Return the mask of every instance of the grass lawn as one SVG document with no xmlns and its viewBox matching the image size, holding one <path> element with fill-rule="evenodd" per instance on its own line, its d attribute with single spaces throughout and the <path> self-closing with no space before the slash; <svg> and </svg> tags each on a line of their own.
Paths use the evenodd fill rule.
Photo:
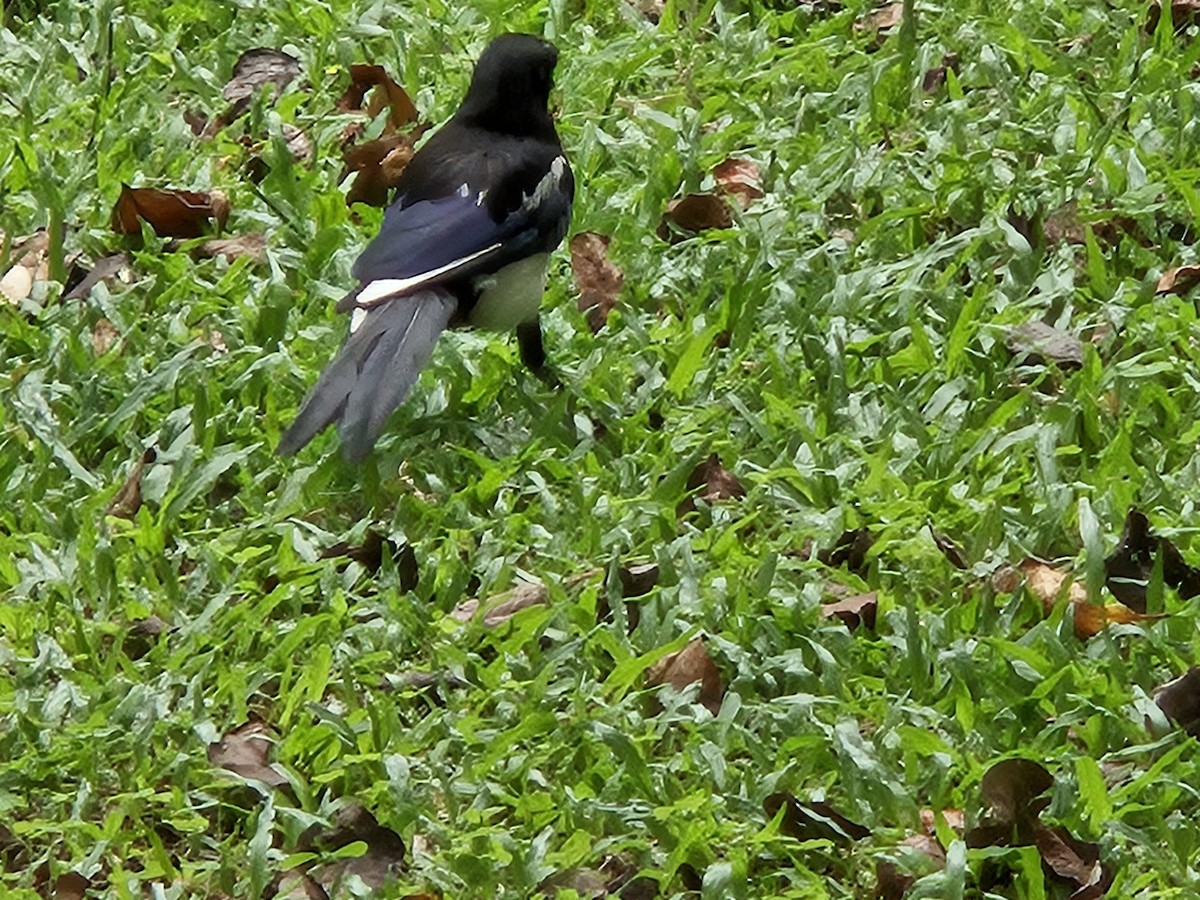
<svg viewBox="0 0 1200 900">
<path fill-rule="evenodd" d="M 1198 662 L 1200 359 L 1194 219 L 1200 211 L 1200 12 L 1180 1 L 1173 17 L 1148 17 L 1145 0 L 931 4 L 725 0 L 498 2 L 32 0 L 0 3 L 0 290 L 0 481 L 0 892 L 4 897 L 779 898 L 1188 898 L 1200 891 L 1200 746 L 1186 731 L 1200 716 L 1192 681 L 1155 694 Z M 347 327 L 333 308 L 381 211 L 346 201 L 345 148 L 413 132 L 392 107 L 347 111 L 352 64 L 382 65 L 434 125 L 452 113 L 488 37 L 511 29 L 545 34 L 561 48 L 554 105 L 579 186 L 571 232 L 603 234 L 623 281 L 605 325 L 592 332 L 566 246 L 554 258 L 542 319 L 557 388 L 524 371 L 511 337 L 451 333 L 366 464 L 343 463 L 332 433 L 285 461 L 272 450 Z M 191 190 L 170 233 L 214 211 L 234 246 L 157 235 L 121 185 Z M 224 96 L 239 56 L 252 47 L 285 51 L 283 86 Z"/>
</svg>

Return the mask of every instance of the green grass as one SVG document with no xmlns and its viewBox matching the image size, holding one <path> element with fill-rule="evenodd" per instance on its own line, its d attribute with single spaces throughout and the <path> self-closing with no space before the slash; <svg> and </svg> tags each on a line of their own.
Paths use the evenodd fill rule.
<svg viewBox="0 0 1200 900">
<path fill-rule="evenodd" d="M 549 0 L 513 13 L 497 0 L 461 4 L 291 0 L 268 3 L 6 3 L 0 50 L 0 225 L 7 238 L 50 229 L 49 276 L 130 246 L 133 272 L 72 301 L 46 280 L 20 306 L 0 305 L 0 486 L 0 858 L 4 896 L 35 897 L 72 869 L 90 879 L 89 897 L 262 897 L 344 803 L 358 800 L 409 848 L 400 878 L 380 896 L 589 897 L 583 874 L 616 855 L 667 897 L 870 897 L 878 861 L 900 860 L 923 807 L 982 816 L 981 775 L 1008 755 L 1039 760 L 1056 779 L 1043 819 L 1100 845 L 1118 897 L 1188 897 L 1200 882 L 1200 746 L 1167 726 L 1149 697 L 1197 660 L 1197 604 L 1163 591 L 1167 619 L 1078 641 L 1061 604 L 1048 617 L 1025 589 L 997 593 L 989 574 L 1030 555 L 1071 558 L 1094 594 L 1131 504 L 1197 562 L 1200 327 L 1193 298 L 1155 292 L 1162 271 L 1193 262 L 1200 132 L 1195 116 L 1200 41 L 1145 27 L 1145 2 L 917 4 L 915 39 L 854 28 L 867 5 L 672 1 L 657 26 L 624 3 Z M 294 459 L 275 459 L 272 447 L 344 332 L 332 308 L 379 213 L 344 206 L 339 140 L 348 118 L 332 111 L 355 61 L 387 66 L 434 123 L 452 112 L 487 37 L 504 30 L 536 30 L 559 43 L 558 123 L 580 185 L 572 229 L 607 233 L 626 280 L 619 307 L 596 336 L 577 309 L 565 250 L 555 258 L 543 316 L 560 390 L 523 372 L 514 340 L 482 334 L 449 335 L 369 462 L 348 467 L 328 434 Z M 268 262 L 207 260 L 108 230 L 121 183 L 224 190 L 234 207 L 227 233 L 266 232 Z M 1028 851 L 969 850 L 943 827 L 951 867 L 918 883 L 911 897 L 1063 897 Z M 667 201 L 711 186 L 710 169 L 731 154 L 759 163 L 765 192 L 731 227 L 668 246 L 654 234 Z M 239 53 L 262 45 L 300 58 L 303 77 L 205 142 L 193 137 L 184 110 L 223 111 L 222 88 Z M 209 765 L 208 746 L 252 717 L 271 724 L 286 786 L 273 790 Z M 645 670 L 701 633 L 727 690 L 715 717 L 689 691 L 647 690 Z M 798 841 L 762 801 L 781 791 L 831 806 L 871 832 L 858 842 Z M 1038 319 L 1083 337 L 1083 366 L 1069 372 L 1014 357 L 1004 344 L 1009 328 Z M 493 630 L 449 616 L 461 601 L 500 594 L 525 579 L 544 582 L 550 599 Z M 689 473 L 715 452 L 747 491 L 676 518 Z M 879 592 L 874 633 L 820 616 L 834 585 Z M 877 538 L 858 572 L 824 564 L 804 551 L 862 527 Z M 616 569 L 648 558 L 661 573 L 629 631 Z M 379 570 L 321 552 L 371 531 L 392 542 Z M 148 446 L 141 508 L 130 522 L 104 511 Z M 280 135 L 284 122 L 303 128 L 315 149 L 312 165 L 292 164 Z M 240 135 L 264 142 L 269 174 L 255 186 Z M 1073 239 L 1046 237 L 1043 222 L 1074 200 Z M 952 568 L 924 524 L 960 543 L 971 568 Z M 934 94 L 920 84 L 949 52 L 961 62 Z M 414 671 L 440 673 L 436 695 L 396 678 Z M 120 335 L 100 356 L 91 337 L 104 318 Z M 149 615 L 169 626 L 156 641 L 130 632 Z"/>
</svg>

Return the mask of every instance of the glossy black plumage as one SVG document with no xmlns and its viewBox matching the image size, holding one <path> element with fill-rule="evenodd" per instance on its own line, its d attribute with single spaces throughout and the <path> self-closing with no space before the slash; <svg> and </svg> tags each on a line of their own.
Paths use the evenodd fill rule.
<svg viewBox="0 0 1200 900">
<path fill-rule="evenodd" d="M 469 90 L 455 115 L 418 151 L 403 174 L 379 232 L 352 269 L 359 284 L 338 305 L 338 311 L 352 313 L 351 332 L 337 358 L 326 369 L 279 444 L 279 454 L 293 454 L 336 420 L 346 457 L 359 460 L 371 450 L 389 414 L 405 399 L 443 328 L 459 324 L 518 329 L 523 360 L 537 368 L 544 359 L 537 316 L 547 254 L 561 243 L 569 223 L 574 183 L 547 107 L 557 52 L 551 44 L 529 35 L 505 35 L 492 42 L 478 61 Z"/>
</svg>

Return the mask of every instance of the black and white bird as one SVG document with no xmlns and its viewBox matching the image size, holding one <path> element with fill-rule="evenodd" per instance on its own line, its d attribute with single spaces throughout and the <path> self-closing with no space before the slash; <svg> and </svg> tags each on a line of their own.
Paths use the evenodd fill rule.
<svg viewBox="0 0 1200 900">
<path fill-rule="evenodd" d="M 352 270 L 359 283 L 336 307 L 351 314 L 349 335 L 336 358 L 327 366 L 278 446 L 279 455 L 291 455 L 336 421 L 345 458 L 359 461 L 371 451 L 390 414 L 403 402 L 431 355 L 439 335 L 449 327 L 474 326 L 499 330 L 516 329 L 523 362 L 537 372 L 546 363 L 538 315 L 550 252 L 560 244 L 568 228 L 575 183 L 547 106 L 558 53 L 553 45 L 532 35 L 509 34 L 496 38 L 479 58 L 468 91 L 457 112 L 414 156 L 398 181 L 395 200 L 386 212 L 379 233 L 358 258 Z"/>
</svg>

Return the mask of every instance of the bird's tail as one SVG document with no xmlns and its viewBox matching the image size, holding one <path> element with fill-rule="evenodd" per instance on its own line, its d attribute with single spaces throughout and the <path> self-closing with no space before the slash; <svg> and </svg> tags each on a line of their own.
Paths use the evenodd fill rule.
<svg viewBox="0 0 1200 900">
<path fill-rule="evenodd" d="M 278 455 L 293 455 L 330 424 L 337 421 L 344 457 L 354 462 L 367 456 L 380 434 L 389 415 L 403 402 L 431 355 L 439 335 L 446 329 L 457 305 L 453 297 L 443 291 L 430 290 L 389 300 L 367 309 L 355 309 L 350 335 L 335 359 L 327 366 L 277 447 Z"/>
</svg>

